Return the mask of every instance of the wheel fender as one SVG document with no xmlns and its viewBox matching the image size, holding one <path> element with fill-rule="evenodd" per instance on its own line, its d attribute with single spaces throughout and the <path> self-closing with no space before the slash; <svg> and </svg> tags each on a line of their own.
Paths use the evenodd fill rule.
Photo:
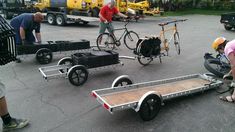
<svg viewBox="0 0 235 132">
<path fill-rule="evenodd" d="M 73 59 L 70 57 L 65 57 L 61 59 L 60 59 L 57 64 L 58 66 L 62 60 L 67 59 Z"/>
<path fill-rule="evenodd" d="M 161 102 L 162 102 L 162 98 L 160 94 L 155 91 L 149 91 L 143 95 L 138 102 L 138 104 L 136 108 L 134 109 L 137 113 L 140 109 L 140 107 L 144 99 L 151 94 L 154 94 L 160 97 L 161 98 Z"/>
<path fill-rule="evenodd" d="M 43 50 L 49 50 L 51 53 L 51 50 L 47 48 L 39 48 L 41 49 L 37 50 L 36 54 L 39 54 L 37 53 Z"/>
<path fill-rule="evenodd" d="M 131 79 L 130 78 L 128 75 L 122 75 L 118 77 L 117 77 L 113 82 L 111 86 L 111 88 L 114 88 L 115 83 L 119 80 L 123 78 L 127 78 L 128 79 L 133 83 L 133 80 Z"/>
<path fill-rule="evenodd" d="M 78 67 L 82 67 L 86 69 L 86 67 L 82 65 L 76 65 L 72 66 L 68 71 L 68 75 L 70 73 L 73 68 Z"/>
</svg>

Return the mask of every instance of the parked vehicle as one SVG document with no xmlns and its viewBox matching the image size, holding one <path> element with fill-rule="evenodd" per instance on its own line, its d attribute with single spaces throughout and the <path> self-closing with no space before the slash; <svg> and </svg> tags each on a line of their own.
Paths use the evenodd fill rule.
<svg viewBox="0 0 235 132">
<path fill-rule="evenodd" d="M 32 6 L 32 2 L 34 1 L 30 0 L 1 0 L 0 2 L 2 3 L 1 12 L 2 12 L 5 19 L 10 19 L 14 17 L 15 16 L 20 15 L 18 14 L 29 12 L 27 13 L 36 12 L 36 11 Z"/>
<path fill-rule="evenodd" d="M 232 30 L 230 29 L 235 28 L 235 13 L 224 13 L 226 14 L 222 14 L 221 17 L 220 21 L 223 25 L 224 23 L 224 28 L 227 30 Z"/>
</svg>

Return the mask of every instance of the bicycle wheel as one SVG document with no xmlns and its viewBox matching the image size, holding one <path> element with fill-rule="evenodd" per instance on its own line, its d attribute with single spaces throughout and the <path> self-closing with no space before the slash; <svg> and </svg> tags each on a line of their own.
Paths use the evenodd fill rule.
<svg viewBox="0 0 235 132">
<path fill-rule="evenodd" d="M 98 36 L 96 41 L 98 49 L 101 50 L 113 50 L 115 46 L 115 40 L 113 36 L 108 33 L 104 33 L 102 34 L 101 34 Z"/>
<path fill-rule="evenodd" d="M 137 55 L 138 55 L 137 59 L 140 64 L 144 66 L 149 65 L 147 64 L 151 64 L 149 63 L 154 59 L 151 57 L 152 51 L 152 49 L 150 52 L 149 50 L 147 54 L 145 54 L 141 53 L 141 51 L 142 43 L 138 45 L 137 50 Z"/>
<path fill-rule="evenodd" d="M 222 62 L 221 63 L 219 59 L 215 58 L 216 59 L 205 59 L 204 63 L 204 67 L 210 72 L 216 75 L 217 76 L 222 78 L 225 74 L 229 72 L 231 69 L 230 65 Z"/>
<path fill-rule="evenodd" d="M 181 50 L 180 49 L 180 42 L 179 33 L 177 31 L 174 35 L 174 43 L 176 50 L 177 54 L 179 55 Z"/>
<path fill-rule="evenodd" d="M 139 40 L 139 37 L 137 33 L 133 31 L 130 31 L 126 33 L 124 37 L 124 43 L 128 49 L 133 50 L 136 48 L 137 41 Z"/>
</svg>

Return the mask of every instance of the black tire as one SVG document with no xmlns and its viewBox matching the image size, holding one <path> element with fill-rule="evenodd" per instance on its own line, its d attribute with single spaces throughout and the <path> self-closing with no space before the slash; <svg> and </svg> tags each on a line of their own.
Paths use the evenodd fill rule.
<svg viewBox="0 0 235 132">
<path fill-rule="evenodd" d="M 146 66 L 150 64 L 152 62 L 153 58 L 151 57 L 152 51 L 152 49 L 149 53 L 148 52 L 149 56 L 146 56 L 142 55 L 140 51 L 141 51 L 141 46 L 142 48 L 141 44 L 139 44 L 136 50 L 137 50 L 136 53 L 138 55 L 137 59 L 140 64 L 144 66 Z"/>
<path fill-rule="evenodd" d="M 48 14 L 47 16 L 47 20 L 50 25 L 55 25 L 56 23 L 56 17 L 52 14 Z"/>
<path fill-rule="evenodd" d="M 86 25 L 90 22 L 85 21 L 82 22 L 83 25 Z"/>
<path fill-rule="evenodd" d="M 146 66 L 150 64 L 152 62 L 153 58 L 150 57 L 138 56 L 137 59 L 140 64 L 144 66 Z"/>
<path fill-rule="evenodd" d="M 221 78 L 227 73 L 231 70 L 231 68 L 229 64 L 221 62 L 220 61 L 219 59 L 205 59 L 204 64 L 204 66 L 208 71 Z"/>
<path fill-rule="evenodd" d="M 114 87 L 124 86 L 133 84 L 133 83 L 129 78 L 125 77 L 121 78 L 114 83 L 113 86 Z"/>
<path fill-rule="evenodd" d="M 176 52 L 179 56 L 181 51 L 180 46 L 180 41 L 179 34 L 177 31 L 174 35 L 174 44 L 176 51 Z"/>
<path fill-rule="evenodd" d="M 73 62 L 71 57 L 66 57 L 61 59 L 60 59 L 57 64 L 58 65 L 65 65 L 69 67 L 66 69 L 66 71 L 67 73 L 69 69 L 69 68 L 73 66 Z M 65 72 L 64 69 L 63 69 L 58 70 L 62 73 L 64 73 Z"/>
<path fill-rule="evenodd" d="M 130 31 L 126 33 L 124 37 L 124 43 L 128 49 L 133 50 L 136 48 L 136 45 L 139 39 L 139 37 L 137 33 L 133 31 Z"/>
<path fill-rule="evenodd" d="M 99 17 L 99 15 L 100 9 L 98 7 L 94 7 L 91 11 L 92 11 L 92 17 Z"/>
<path fill-rule="evenodd" d="M 224 28 L 227 30 L 231 30 L 233 27 L 229 25 L 224 24 Z"/>
<path fill-rule="evenodd" d="M 159 112 L 161 108 L 161 99 L 158 95 L 152 94 L 151 94 L 147 96 L 143 101 L 140 107 L 139 114 L 141 118 L 145 121 L 149 121 L 155 118 Z"/>
<path fill-rule="evenodd" d="M 65 19 L 63 15 L 56 15 L 56 24 L 60 26 L 62 26 L 66 25 L 66 23 Z"/>
<path fill-rule="evenodd" d="M 96 41 L 98 49 L 101 50 L 113 50 L 115 47 L 115 40 L 113 36 L 108 33 L 104 33 L 102 34 L 101 34 L 98 36 Z"/>
<path fill-rule="evenodd" d="M 36 60 L 41 64 L 47 64 L 51 62 L 52 60 L 53 55 L 52 54 L 51 50 L 46 48 L 43 48 L 39 49 L 36 53 Z"/>
<path fill-rule="evenodd" d="M 84 66 L 78 65 L 73 67 L 69 70 L 68 75 L 68 76 L 70 83 L 76 86 L 78 86 L 82 85 L 87 81 L 88 77 L 88 72 L 87 70 Z"/>
</svg>

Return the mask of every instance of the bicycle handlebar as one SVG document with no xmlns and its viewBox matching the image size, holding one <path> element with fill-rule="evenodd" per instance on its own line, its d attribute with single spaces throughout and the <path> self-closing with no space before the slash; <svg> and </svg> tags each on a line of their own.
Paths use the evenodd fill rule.
<svg viewBox="0 0 235 132">
<path fill-rule="evenodd" d="M 161 23 L 157 24 L 160 26 L 164 26 L 172 23 L 182 22 L 187 20 L 189 19 L 178 19 L 180 20 L 168 21 L 170 22 Z"/>
</svg>

